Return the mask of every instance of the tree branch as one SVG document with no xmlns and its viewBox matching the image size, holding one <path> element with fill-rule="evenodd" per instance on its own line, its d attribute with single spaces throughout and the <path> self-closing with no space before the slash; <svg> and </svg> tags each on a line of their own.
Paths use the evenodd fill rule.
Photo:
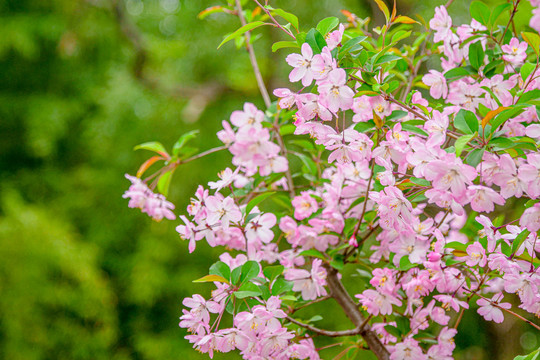
<svg viewBox="0 0 540 360">
<path fill-rule="evenodd" d="M 251 39 L 250 33 L 248 30 L 245 34 L 246 46 L 249 56 L 252 67 L 253 68 L 258 86 L 264 101 L 267 108 L 270 108 L 271 102 L 268 92 L 266 88 L 258 65 L 253 47 L 250 41 Z M 243 11 L 240 0 L 236 0 L 236 5 L 238 12 L 238 16 L 243 26 L 247 25 L 244 16 Z"/>
<path fill-rule="evenodd" d="M 331 331 L 318 328 L 308 324 L 303 323 L 287 315 L 287 319 L 291 322 L 295 324 L 313 332 L 317 334 L 329 337 L 351 336 L 360 334 L 363 331 L 362 327 L 358 327 L 354 329 L 349 330 L 335 331 Z"/>
<path fill-rule="evenodd" d="M 334 298 L 344 311 L 346 315 L 360 330 L 359 334 L 364 338 L 369 348 L 379 360 L 389 360 L 389 353 L 385 346 L 381 342 L 376 333 L 371 330 L 364 317 L 358 308 L 356 303 L 350 296 L 344 287 L 337 275 L 338 271 L 327 264 L 324 265 L 327 271 L 327 276 L 326 280 L 330 291 L 330 295 Z"/>
</svg>

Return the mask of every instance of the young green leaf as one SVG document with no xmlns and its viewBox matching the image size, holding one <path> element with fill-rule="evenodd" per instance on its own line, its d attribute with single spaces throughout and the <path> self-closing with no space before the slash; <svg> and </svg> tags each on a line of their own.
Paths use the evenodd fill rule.
<svg viewBox="0 0 540 360">
<path fill-rule="evenodd" d="M 196 283 L 203 282 L 219 282 L 229 284 L 229 281 L 223 277 L 222 276 L 210 274 L 196 280 L 194 280 L 192 281 Z"/>
<path fill-rule="evenodd" d="M 454 145 L 455 149 L 456 156 L 460 156 L 465 146 L 470 140 L 476 136 L 476 134 L 473 134 L 469 135 L 464 135 L 460 137 L 456 140 Z"/>
<path fill-rule="evenodd" d="M 173 146 L 173 155 L 177 156 L 180 152 L 181 149 L 191 140 L 195 138 L 196 138 L 199 133 L 199 130 L 193 130 L 182 135 Z"/>
<path fill-rule="evenodd" d="M 218 49 L 223 45 L 229 41 L 237 38 L 247 32 L 261 26 L 267 24 L 261 21 L 254 21 L 256 22 L 249 23 L 236 30 L 236 31 L 229 35 L 219 44 Z"/>
<path fill-rule="evenodd" d="M 454 119 L 454 126 L 458 129 L 465 133 L 472 134 L 478 131 L 479 127 L 479 122 L 475 114 L 470 111 L 462 109 L 456 115 Z"/>
<path fill-rule="evenodd" d="M 339 25 L 339 19 L 336 17 L 329 17 L 322 20 L 317 24 L 316 29 L 318 31 L 324 36 L 330 32 Z"/>
<path fill-rule="evenodd" d="M 480 1 L 473 1 L 470 6 L 470 13 L 472 17 L 473 18 L 479 22 L 484 25 L 488 25 L 489 23 L 490 16 L 491 12 L 487 5 Z"/>
</svg>

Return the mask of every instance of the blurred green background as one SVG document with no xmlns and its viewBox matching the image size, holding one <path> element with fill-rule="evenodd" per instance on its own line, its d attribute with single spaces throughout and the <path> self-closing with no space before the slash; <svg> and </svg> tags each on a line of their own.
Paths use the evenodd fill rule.
<svg viewBox="0 0 540 360">
<path fill-rule="evenodd" d="M 209 6 L 220 5 L 220 0 L 1 0 L 0 9 L 0 359 L 145 359 L 208 358 L 192 350 L 178 324 L 182 299 L 196 292 L 208 296 L 211 286 L 190 282 L 204 274 L 220 253 L 200 243 L 194 255 L 188 256 L 187 247 L 174 230 L 177 221 L 156 223 L 137 210 L 130 210 L 121 195 L 130 186 L 123 173 L 133 173 L 150 154 L 132 151 L 134 145 L 156 139 L 170 147 L 183 132 L 198 128 L 202 135 L 195 141 L 202 150 L 219 144 L 215 134 L 224 119 L 247 100 L 262 105 L 246 52 L 235 48 L 232 43 L 215 50 L 224 35 L 239 27 L 238 19 L 220 13 L 199 21 L 197 14 Z M 499 327 L 481 324 L 474 315 L 465 318 L 459 329 L 457 358 L 464 359 L 507 359 L 536 347 L 537 338 L 533 331 L 510 318 Z M 347 9 L 362 17 L 372 16 L 376 24 L 382 19 L 369 1 L 277 0 L 270 3 L 297 14 L 304 30 L 314 25 L 321 19 Z M 216 179 L 216 173 L 228 165 L 229 155 L 220 153 L 186 165 L 176 172 L 169 198 L 177 205 L 177 214 L 182 214 L 198 184 Z M 284 38 L 274 29 L 263 29 L 255 46 L 268 88 L 287 86 L 286 52 L 270 53 L 271 43 Z M 408 15 L 419 13 L 428 20 L 441 1 L 406 1 L 398 2 L 398 11 Z M 449 10 L 457 24 L 467 20 L 468 2 L 456 0 Z M 526 2 L 517 17 L 518 26 L 528 22 L 530 6 Z M 348 327 L 342 316 L 335 325 L 328 321 L 322 325 Z M 217 359 L 239 357 L 216 355 Z"/>
</svg>

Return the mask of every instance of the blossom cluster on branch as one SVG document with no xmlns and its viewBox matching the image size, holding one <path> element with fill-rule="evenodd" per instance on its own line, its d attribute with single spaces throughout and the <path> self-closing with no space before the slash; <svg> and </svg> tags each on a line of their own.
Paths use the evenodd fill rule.
<svg viewBox="0 0 540 360">
<path fill-rule="evenodd" d="M 241 1 L 230 1 L 228 6 L 210 8 L 200 14 L 223 12 L 240 17 L 243 27 L 224 38 L 248 49 L 263 97 L 267 98 L 248 34 L 255 28 L 270 24 L 294 40 L 275 43 L 272 49 L 294 48 L 285 60 L 290 67 L 291 88 L 274 89 L 277 100 L 262 110 L 250 103 L 231 115 L 217 135 L 223 146 L 197 155 L 186 144 L 197 134 L 187 133 L 174 145 L 171 155 L 159 142 L 145 143 L 139 147 L 157 153 L 139 168 L 139 177 L 160 160 L 165 165 L 144 181 L 130 176 L 133 185 L 124 196 L 130 198 L 130 207 L 139 207 L 157 220 L 171 217 L 173 205 L 147 188 L 147 182 L 165 195 L 175 169 L 187 162 L 226 148 L 232 155 L 231 166 L 221 170 L 216 179 L 198 187 L 177 230 L 193 253 L 199 241 L 225 249 L 218 262 L 211 266 L 209 274 L 195 281 L 216 285 L 209 300 L 197 294 L 185 300 L 180 325 L 191 333 L 185 338 L 203 353 L 239 351 L 244 359 L 318 359 L 327 347 L 317 349 L 315 336 L 345 338 L 334 345 L 350 349 L 347 356 L 352 359 L 359 350 L 368 348 L 380 359 L 451 359 L 463 311 L 474 308 L 486 321 L 502 322 L 505 316 L 516 316 L 539 331 L 531 317 L 540 317 L 540 239 L 540 119 L 540 36 L 535 32 L 517 32 L 512 21 L 521 0 L 505 3 L 491 9 L 478 0 L 470 4 L 472 23 L 455 26 L 445 6 L 436 7 L 434 17 L 424 25 L 375 0 L 387 20 L 384 25 L 370 30 L 369 21 L 344 10 L 347 21 L 341 24 L 336 17 L 326 18 L 308 32 L 301 32 L 295 15 L 254 1 L 254 10 L 243 10 Z M 297 310 L 334 298 L 355 327 L 349 330 L 325 330 L 297 317 Z M 353 279 L 362 290 L 354 293 L 345 289 L 341 272 L 346 266 L 357 270 Z M 534 9 L 530 27 L 538 32 L 538 9 Z"/>
</svg>

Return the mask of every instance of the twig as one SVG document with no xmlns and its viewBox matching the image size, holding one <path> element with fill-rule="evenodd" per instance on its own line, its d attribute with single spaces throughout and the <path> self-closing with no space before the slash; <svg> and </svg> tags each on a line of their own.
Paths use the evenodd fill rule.
<svg viewBox="0 0 540 360">
<path fill-rule="evenodd" d="M 245 33 L 246 48 L 247 48 L 251 64 L 254 71 L 257 83 L 262 96 L 264 101 L 267 108 L 270 108 L 271 102 L 268 92 L 266 88 L 258 65 L 253 47 L 250 41 L 251 39 L 250 33 L 249 31 Z M 243 11 L 240 0 L 236 0 L 236 4 L 238 12 L 238 16 L 243 26 L 247 25 L 244 16 Z"/>
<path fill-rule="evenodd" d="M 292 314 L 297 311 L 303 308 L 313 305 L 313 304 L 327 300 L 331 297 L 327 295 L 316 299 L 307 303 L 292 309 L 291 308 L 290 314 Z"/>
<path fill-rule="evenodd" d="M 406 105 L 395 99 L 390 95 L 385 93 L 381 93 L 381 95 L 385 100 L 393 103 L 396 104 L 406 110 L 410 112 L 419 118 L 423 120 L 428 121 L 429 119 L 425 116 L 421 114 L 417 111 L 407 105 Z"/>
<path fill-rule="evenodd" d="M 296 38 L 291 32 L 286 29 L 280 24 L 277 21 L 272 15 L 269 10 L 262 5 L 256 0 L 253 0 L 269 17 L 275 25 L 283 31 L 294 39 L 296 39 Z"/>
<path fill-rule="evenodd" d="M 517 11 L 518 4 L 519 4 L 521 0 L 517 0 L 515 4 L 511 14 L 507 25 L 505 28 L 499 43 L 501 43 L 504 41 L 505 35 L 513 20 L 514 16 Z"/>
<path fill-rule="evenodd" d="M 178 165 L 187 163 L 192 161 L 203 157 L 210 154 L 223 150 L 227 149 L 227 146 L 220 146 L 208 150 L 193 156 L 187 159 L 183 160 L 178 160 L 177 163 Z"/>
<path fill-rule="evenodd" d="M 288 161 L 287 154 L 287 149 L 284 142 L 279 130 L 278 124 L 279 116 L 280 111 L 278 111 L 275 117 L 273 124 L 273 128 L 282 154 Z M 287 181 L 289 193 L 292 199 L 296 196 L 295 192 L 295 188 L 290 169 L 289 162 L 285 174 Z"/>
<path fill-rule="evenodd" d="M 287 315 L 287 319 L 291 322 L 308 330 L 321 335 L 329 337 L 335 337 L 348 336 L 359 335 L 363 331 L 362 327 L 358 327 L 354 329 L 349 330 L 335 331 L 331 331 L 318 328 L 308 324 L 303 323 Z"/>
</svg>

